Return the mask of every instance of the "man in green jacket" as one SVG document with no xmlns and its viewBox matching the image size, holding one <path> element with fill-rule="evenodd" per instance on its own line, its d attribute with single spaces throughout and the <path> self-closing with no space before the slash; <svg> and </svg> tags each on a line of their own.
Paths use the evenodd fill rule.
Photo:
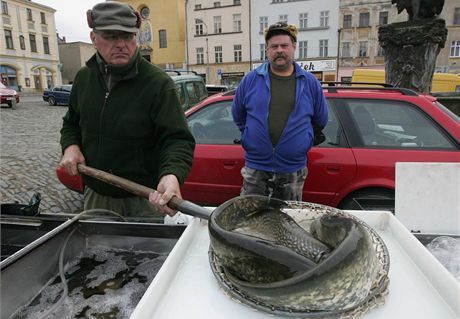
<svg viewBox="0 0 460 319">
<path fill-rule="evenodd" d="M 84 209 L 98 208 L 111 210 L 126 216 L 144 216 L 158 212 L 172 216 L 176 213 L 166 205 L 173 196 L 181 197 L 180 186 L 190 171 L 195 143 L 187 125 L 183 111 L 180 106 L 173 81 L 165 72 L 141 57 L 135 38 L 142 20 L 139 15 L 130 5 L 118 2 L 107 1 L 95 5 L 87 14 L 88 23 L 91 30 L 90 37 L 97 52 L 76 75 L 71 92 L 69 108 L 63 119 L 63 126 L 61 130 L 61 143 L 63 154 L 60 164 L 71 175 L 78 174 L 77 164 L 81 163 L 125 178 L 158 190 L 150 195 L 149 200 L 141 198 L 92 178 L 85 176 Z"/>
</svg>

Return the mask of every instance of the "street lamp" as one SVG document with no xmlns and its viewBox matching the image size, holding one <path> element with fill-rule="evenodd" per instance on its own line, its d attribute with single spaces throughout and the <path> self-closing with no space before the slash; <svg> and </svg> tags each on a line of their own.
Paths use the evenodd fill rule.
<svg viewBox="0 0 460 319">
<path fill-rule="evenodd" d="M 199 23 L 201 23 L 205 26 L 206 30 L 205 36 L 206 36 L 206 73 L 206 82 L 209 83 L 209 54 L 208 37 L 208 28 L 206 23 L 201 19 L 197 19 L 195 20 Z"/>
</svg>

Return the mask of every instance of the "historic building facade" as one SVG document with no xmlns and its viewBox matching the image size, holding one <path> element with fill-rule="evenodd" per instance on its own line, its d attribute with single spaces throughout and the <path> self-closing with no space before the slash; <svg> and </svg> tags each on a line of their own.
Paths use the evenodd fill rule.
<svg viewBox="0 0 460 319">
<path fill-rule="evenodd" d="M 230 0 L 222 0 L 218 2 L 211 0 L 185 0 L 186 7 L 187 63 L 190 69 L 204 76 L 207 83 L 236 86 L 242 78 L 250 69 L 250 26 L 249 21 L 250 1 Z"/>
<path fill-rule="evenodd" d="M 436 72 L 460 74 L 460 2 L 457 0 L 446 0 L 440 16 L 445 20 L 448 31 L 447 39 L 444 47 L 438 56 L 436 67 Z"/>
<path fill-rule="evenodd" d="M 371 68 L 384 69 L 385 63 L 382 50 L 378 42 L 378 29 L 380 25 L 407 20 L 407 13 L 397 14 L 396 7 L 388 0 L 232 0 L 117 0 L 132 5 L 144 17 L 138 39 L 142 55 L 148 60 L 165 69 L 193 70 L 205 77 L 207 83 L 236 86 L 245 74 L 265 60 L 266 56 L 263 32 L 271 23 L 285 21 L 300 28 L 295 59 L 298 63 L 324 81 L 350 80 L 354 68 Z M 73 75 L 92 51 L 89 44 L 64 44 L 58 50 L 58 38 L 55 31 L 54 9 L 35 2 L 24 0 L 1 0 L 0 57 L 0 80 L 7 85 L 23 91 L 40 91 L 48 87 L 72 81 Z M 445 47 L 438 56 L 436 72 L 460 73 L 460 7 L 457 0 L 446 0 L 441 17 L 447 21 L 448 35 Z M 78 65 L 73 65 L 75 53 L 79 56 Z"/>
<path fill-rule="evenodd" d="M 378 32 L 379 26 L 391 23 L 407 21 L 408 17 L 406 11 L 399 14 L 397 12 L 396 6 L 391 4 L 391 0 L 340 0 L 339 21 L 339 41 L 340 43 L 338 57 L 339 62 L 338 79 L 346 81 L 351 80 L 353 70 L 357 68 L 385 69 L 385 63 L 383 51 L 378 42 Z M 446 0 L 440 17 L 446 20 L 446 24 L 448 31 L 447 40 L 445 46 L 441 51 L 438 57 L 436 65 L 436 72 L 451 73 L 460 74 L 460 5 L 457 0 Z"/>
<path fill-rule="evenodd" d="M 59 56 L 54 15 L 55 9 L 30 1 L 20 0 L 1 0 L 1 12 L 2 24 L 0 28 L 0 74 L 2 83 L 15 89 L 26 92 L 41 91 L 46 88 L 61 84 L 61 78 Z"/>
<path fill-rule="evenodd" d="M 141 14 L 143 21 L 139 33 L 138 39 L 141 53 L 146 59 L 159 66 L 166 69 L 180 69 L 185 67 L 185 5 L 184 0 L 116 0 L 129 4 Z"/>
<path fill-rule="evenodd" d="M 381 25 L 408 20 L 405 12 L 398 15 L 396 7 L 392 5 L 390 0 L 341 0 L 339 12 L 339 63 L 338 80 L 347 81 L 351 80 L 352 72 L 355 68 L 363 68 L 384 69 L 384 60 L 383 51 L 378 42 L 378 28 Z"/>
</svg>

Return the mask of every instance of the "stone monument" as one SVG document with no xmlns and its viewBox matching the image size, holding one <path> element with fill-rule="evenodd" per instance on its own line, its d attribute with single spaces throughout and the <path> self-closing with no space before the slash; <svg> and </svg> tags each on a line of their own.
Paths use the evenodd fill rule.
<svg viewBox="0 0 460 319">
<path fill-rule="evenodd" d="M 444 4 L 444 0 L 392 0 L 392 4 L 396 4 L 399 14 L 405 9 L 409 16 L 409 21 L 384 25 L 379 28 L 379 42 L 384 50 L 386 83 L 401 87 L 412 89 L 418 92 L 425 93 L 429 93 L 431 89 L 431 83 L 435 67 L 436 59 L 440 51 L 444 46 L 447 36 L 447 30 L 445 20 L 436 17 L 442 10 Z"/>
</svg>

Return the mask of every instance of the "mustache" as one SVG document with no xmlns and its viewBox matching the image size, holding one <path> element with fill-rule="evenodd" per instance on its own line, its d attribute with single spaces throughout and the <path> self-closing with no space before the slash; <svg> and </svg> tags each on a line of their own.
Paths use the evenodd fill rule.
<svg viewBox="0 0 460 319">
<path fill-rule="evenodd" d="M 277 53 L 275 57 L 275 59 L 278 58 L 286 58 L 285 54 L 281 53 Z"/>
</svg>

